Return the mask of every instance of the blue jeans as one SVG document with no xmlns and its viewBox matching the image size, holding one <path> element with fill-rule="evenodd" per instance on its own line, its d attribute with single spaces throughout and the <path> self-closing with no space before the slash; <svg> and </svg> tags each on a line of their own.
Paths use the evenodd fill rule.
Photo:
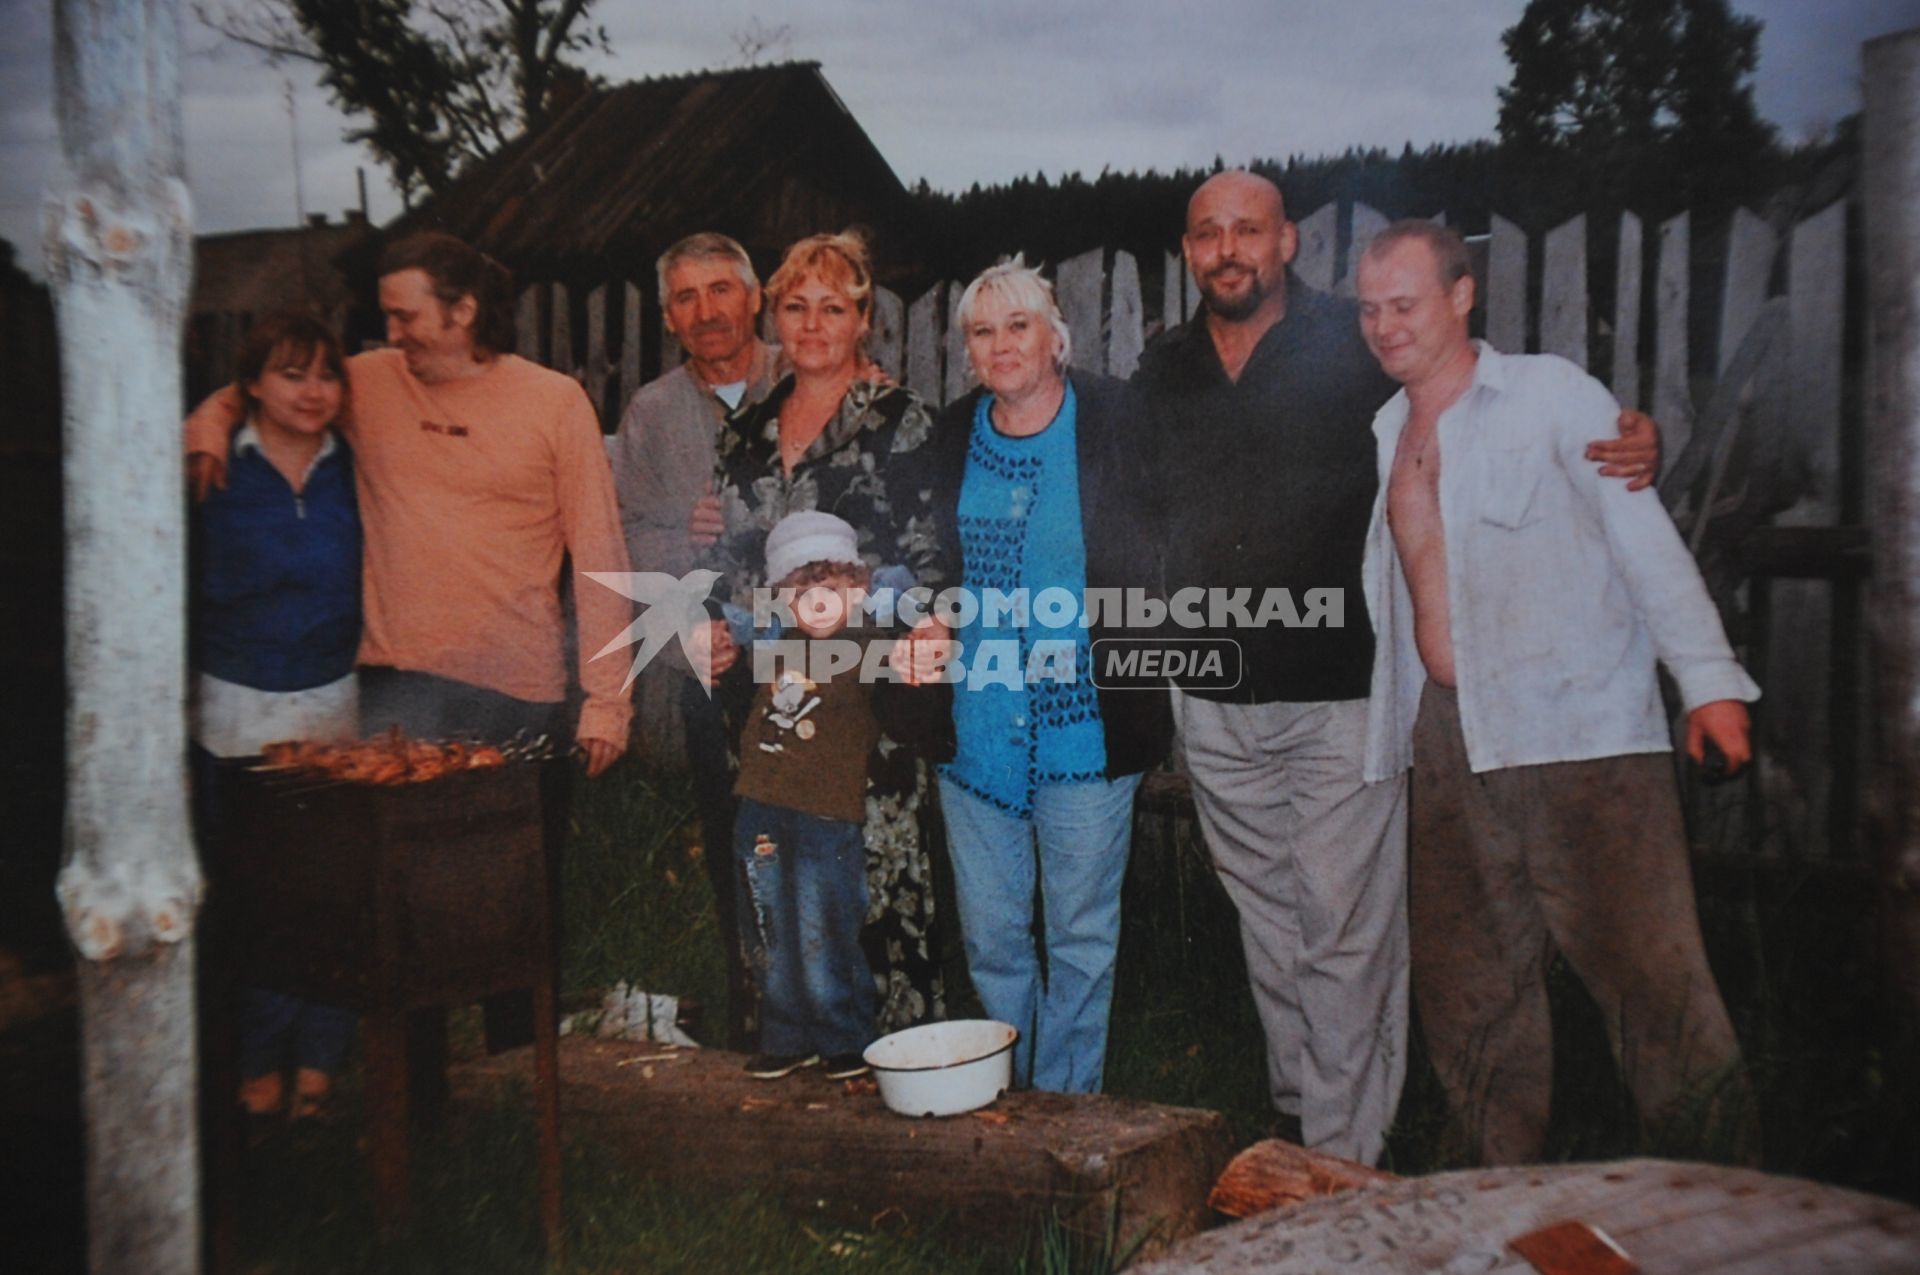
<svg viewBox="0 0 1920 1275">
<path fill-rule="evenodd" d="M 238 1025 L 242 1077 L 251 1078 L 279 1072 L 284 1062 L 286 1048 L 290 1042 L 295 1065 L 331 1074 L 338 1073 L 359 1021 L 353 1011 L 307 1001 L 279 992 L 258 988 L 246 988 L 242 994 Z"/>
<path fill-rule="evenodd" d="M 1102 1082 L 1120 922 L 1120 899 L 1130 843 L 1132 803 L 1142 777 L 1133 775 L 1102 783 L 1044 786 L 1036 790 L 1031 818 L 1014 816 L 943 779 L 941 792 L 970 978 L 988 1014 L 1021 1030 L 1014 1058 L 1016 1080 L 1044 1090 L 1096 1093 Z M 1036 876 L 1042 905 L 1046 966 L 1044 981 L 1032 933 Z"/>
<path fill-rule="evenodd" d="M 735 818 L 735 854 L 741 865 L 742 891 L 738 908 L 761 998 L 760 1049 L 767 1054 L 841 1054 L 861 1051 L 873 1038 L 876 1004 L 874 982 L 859 939 L 868 905 L 865 845 L 861 825 L 797 812 L 742 797 Z"/>
</svg>

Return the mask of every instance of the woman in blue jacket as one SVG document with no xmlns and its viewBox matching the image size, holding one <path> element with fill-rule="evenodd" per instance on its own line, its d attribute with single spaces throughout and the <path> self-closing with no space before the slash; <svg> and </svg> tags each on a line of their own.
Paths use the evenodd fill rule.
<svg viewBox="0 0 1920 1275">
<path fill-rule="evenodd" d="M 249 416 L 235 436 L 226 484 L 193 508 L 192 582 L 193 739 L 203 821 L 218 822 L 220 805 L 212 758 L 257 755 L 264 745 L 281 740 L 351 738 L 358 734 L 358 692 L 354 668 L 361 627 L 361 541 L 351 457 L 332 427 L 344 401 L 345 375 L 342 347 L 327 325 L 306 316 L 279 313 L 256 321 L 245 339 L 236 371 Z M 242 1105 L 251 1115 L 275 1115 L 287 1109 L 282 1066 L 290 1049 L 297 1068 L 292 1115 L 312 1115 L 326 1099 L 355 1027 L 350 1012 L 250 988 L 241 1007 Z"/>
<path fill-rule="evenodd" d="M 1087 1092 L 1101 1088 L 1134 795 L 1145 771 L 1157 764 L 1169 743 L 1171 721 L 1165 688 L 1116 690 L 1094 685 L 1093 643 L 1127 633 L 1110 614 L 1081 623 L 1087 598 L 1130 590 L 1160 595 L 1155 506 L 1156 439 L 1138 396 L 1115 378 L 1067 371 L 1071 338 L 1047 280 L 1016 258 L 984 271 L 959 301 L 959 319 L 979 388 L 944 410 L 925 453 L 922 485 L 930 489 L 945 576 L 979 599 L 997 594 L 1034 600 L 1025 616 L 982 608 L 953 635 L 961 644 L 959 662 L 941 674 L 954 682 L 952 757 L 940 770 L 940 789 L 969 973 L 988 1015 L 1020 1027 L 1016 1079 L 1040 1089 Z M 1072 615 L 1049 615 L 1043 595 L 1073 599 Z M 1041 944 L 1033 938 L 1035 894 L 1040 898 Z"/>
</svg>

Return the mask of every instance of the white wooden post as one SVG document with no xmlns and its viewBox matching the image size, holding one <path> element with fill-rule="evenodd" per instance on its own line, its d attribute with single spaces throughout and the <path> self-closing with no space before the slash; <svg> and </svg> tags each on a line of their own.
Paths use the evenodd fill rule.
<svg viewBox="0 0 1920 1275">
<path fill-rule="evenodd" d="M 1103 370 L 1102 327 L 1103 248 L 1097 248 L 1059 263 L 1056 280 L 1056 292 L 1059 305 L 1068 324 L 1072 339 L 1071 366 L 1082 370 L 1098 372 Z"/>
<path fill-rule="evenodd" d="M 1682 453 L 1692 433 L 1694 414 L 1689 377 L 1689 340 L 1688 333 L 1690 216 L 1684 211 L 1660 225 L 1655 300 L 1655 354 L 1649 411 L 1662 427 L 1662 460 L 1670 466 Z"/>
<path fill-rule="evenodd" d="M 1616 297 L 1611 377 L 1611 388 L 1617 400 L 1627 407 L 1640 407 L 1640 372 L 1638 348 L 1642 291 L 1643 224 L 1637 215 L 1629 212 L 1622 215 L 1617 256 Z"/>
<path fill-rule="evenodd" d="M 1137 368 L 1144 346 L 1144 311 L 1138 267 L 1134 257 L 1123 249 L 1115 252 L 1112 280 L 1112 302 L 1105 363 L 1109 374 L 1123 379 L 1130 378 Z"/>
<path fill-rule="evenodd" d="M 1358 265 L 1361 257 L 1374 238 L 1390 224 L 1389 219 L 1368 205 L 1356 202 L 1352 208 L 1348 251 L 1338 290 L 1341 295 L 1350 297 L 1356 294 Z"/>
<path fill-rule="evenodd" d="M 202 887 L 189 830 L 185 765 L 184 517 L 179 427 L 181 328 L 191 272 L 191 211 L 184 183 L 178 0 L 57 0 L 54 11 L 56 112 L 71 185 L 46 203 L 47 264 L 57 310 L 64 381 L 68 797 L 65 854 L 57 888 L 79 963 L 90 1265 L 94 1272 L 190 1273 L 199 1260 L 197 1090 L 192 936 Z"/>
<path fill-rule="evenodd" d="M 945 372 L 941 405 L 955 401 L 966 393 L 972 384 L 971 369 L 965 346 L 964 334 L 959 321 L 959 304 L 966 285 L 955 282 L 948 282 L 944 351 Z"/>
<path fill-rule="evenodd" d="M 564 374 L 575 375 L 575 363 L 572 345 L 570 319 L 570 296 L 565 284 L 553 283 L 550 290 L 551 306 L 549 317 L 550 331 L 547 366 Z"/>
<path fill-rule="evenodd" d="M 1771 679 L 1764 702 L 1765 748 L 1777 765 L 1770 776 L 1768 826 L 1782 830 L 1789 850 L 1824 848 L 1829 855 L 1845 853 L 1846 847 L 1829 839 L 1836 759 L 1854 754 L 1837 743 L 1829 700 L 1843 692 L 1829 673 L 1833 668 L 1834 585 L 1824 580 L 1777 579 L 1771 583 L 1766 668 L 1792 673 Z M 1775 520 L 1781 526 L 1831 526 L 1839 522 L 1839 442 L 1841 426 L 1845 269 L 1845 201 L 1839 201 L 1794 229 L 1789 245 L 1788 292 L 1789 331 L 1787 401 L 1777 450 L 1786 472 L 1806 474 L 1806 491 Z M 1854 717 L 1845 711 L 1837 716 L 1843 724 Z"/>
<path fill-rule="evenodd" d="M 1588 365 L 1588 288 L 1585 214 L 1581 214 L 1547 234 L 1543 248 L 1542 269 L 1542 310 L 1540 322 L 1540 352 L 1562 356 L 1584 368 Z"/>
<path fill-rule="evenodd" d="M 533 362 L 539 362 L 541 341 L 540 322 L 540 285 L 527 285 L 521 292 L 517 302 L 515 322 L 516 334 L 516 353 L 521 357 Z"/>
<path fill-rule="evenodd" d="M 623 284 L 622 325 L 619 364 L 620 385 L 615 400 L 623 411 L 626 403 L 641 386 L 642 352 L 642 294 L 639 288 L 630 281 Z"/>
<path fill-rule="evenodd" d="M 1873 643 L 1879 747 L 1876 783 L 1880 821 L 1879 863 L 1892 985 L 1906 998 L 1908 1034 L 1920 1009 L 1920 580 L 1920 27 L 1872 41 L 1864 46 L 1863 191 L 1869 284 L 1869 379 L 1868 466 L 1873 544 Z"/>
<path fill-rule="evenodd" d="M 1756 314 L 1766 299 L 1768 282 L 1778 248 L 1777 237 L 1767 223 L 1746 209 L 1736 209 L 1730 226 L 1726 273 L 1723 290 L 1716 370 L 1723 370 L 1730 364 Z"/>
<path fill-rule="evenodd" d="M 1491 218 L 1486 287 L 1487 342 L 1497 350 L 1510 353 L 1520 353 L 1526 350 L 1527 280 L 1527 238 L 1518 226 L 1495 214 Z"/>
<path fill-rule="evenodd" d="M 1337 203 L 1329 203 L 1296 222 L 1298 246 L 1292 267 L 1295 274 L 1310 287 L 1323 292 L 1330 292 L 1334 284 L 1334 276 L 1338 207 Z"/>
<path fill-rule="evenodd" d="M 1184 321 L 1186 313 L 1183 297 L 1183 290 L 1186 272 L 1181 254 L 1168 252 L 1163 259 L 1162 323 L 1163 329 L 1172 329 Z"/>
<path fill-rule="evenodd" d="M 872 329 L 868 344 L 869 356 L 889 377 L 897 381 L 902 374 L 904 307 L 899 295 L 883 287 L 874 290 Z"/>
<path fill-rule="evenodd" d="M 583 381 L 586 392 L 597 414 L 605 410 L 605 390 L 610 371 L 606 341 L 606 295 L 607 285 L 603 283 L 589 291 L 586 304 L 587 336 L 586 361 L 583 370 Z"/>
<path fill-rule="evenodd" d="M 937 318 L 942 308 L 942 284 L 936 283 L 910 305 L 908 312 L 907 349 L 905 364 L 905 382 L 908 388 L 930 404 L 937 403 L 941 395 L 941 353 Z"/>
</svg>

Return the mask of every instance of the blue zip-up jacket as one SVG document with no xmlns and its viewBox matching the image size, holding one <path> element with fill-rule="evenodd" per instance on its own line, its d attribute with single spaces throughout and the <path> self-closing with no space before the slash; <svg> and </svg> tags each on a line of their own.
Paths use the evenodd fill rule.
<svg viewBox="0 0 1920 1275">
<path fill-rule="evenodd" d="M 192 662 L 197 671 L 256 690 L 280 692 L 308 689 L 338 680 L 352 671 L 360 642 L 362 549 L 351 454 L 337 437 L 329 453 L 316 460 L 299 495 L 257 447 L 235 445 L 225 490 L 214 489 L 194 512 Z"/>
</svg>

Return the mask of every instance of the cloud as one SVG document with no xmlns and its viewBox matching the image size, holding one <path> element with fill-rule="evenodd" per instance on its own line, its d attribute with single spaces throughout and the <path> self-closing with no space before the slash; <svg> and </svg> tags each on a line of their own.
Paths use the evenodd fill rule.
<svg viewBox="0 0 1920 1275">
<path fill-rule="evenodd" d="M 1267 0 L 976 0 L 965 4 L 905 5 L 893 0 L 801 0 L 771 9 L 760 0 L 707 0 L 696 7 L 603 0 L 593 17 L 608 29 L 616 54 L 590 59 L 593 69 L 613 80 L 729 65 L 739 57 L 731 36 L 752 26 L 788 29 L 788 41 L 768 56 L 819 60 L 828 78 L 901 177 L 951 189 L 1043 171 L 1161 168 L 1338 152 L 1350 146 L 1414 146 L 1492 136 L 1498 87 L 1509 73 L 1498 35 L 1520 17 L 1525 0 L 1343 0 L 1338 4 L 1280 4 Z M 305 67 L 270 68 L 188 18 L 184 72 L 189 174 L 203 230 L 292 223 L 295 212 L 290 134 L 282 77 L 293 79 L 306 206 L 336 212 L 357 202 L 354 171 L 367 169 L 377 221 L 396 213 L 399 202 L 370 156 L 340 139 L 347 125 Z M 1764 22 L 1757 101 L 1789 138 L 1857 109 L 1859 41 L 1915 22 L 1913 0 L 1734 0 Z M 26 245 L 38 240 L 39 190 L 60 173 L 51 103 L 51 30 L 47 0 L 0 0 L 0 234 Z"/>
</svg>

